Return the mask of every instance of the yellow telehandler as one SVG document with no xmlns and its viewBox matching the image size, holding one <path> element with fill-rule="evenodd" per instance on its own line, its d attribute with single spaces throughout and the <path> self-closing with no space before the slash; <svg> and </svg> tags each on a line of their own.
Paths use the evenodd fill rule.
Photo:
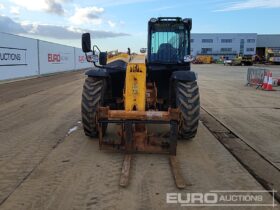
<svg viewBox="0 0 280 210">
<path fill-rule="evenodd" d="M 190 52 L 190 33 L 192 26 L 192 20 L 188 18 L 184 19 L 177 17 L 160 17 L 150 19 L 148 23 L 148 38 L 147 55 L 140 55 L 120 54 L 115 57 L 111 56 L 107 63 L 107 52 L 101 52 L 96 45 L 91 46 L 90 33 L 82 34 L 82 48 L 86 55 L 88 61 L 93 63 L 95 67 L 86 72 L 87 77 L 84 84 L 82 98 L 82 121 L 85 135 L 99 138 L 99 145 L 101 149 L 114 148 L 124 152 L 125 156 L 119 185 L 124 186 L 128 185 L 131 156 L 134 153 L 161 153 L 170 155 L 170 161 L 176 184 L 178 188 L 184 188 L 186 184 L 180 171 L 180 167 L 176 158 L 177 139 L 191 139 L 196 135 L 199 119 L 200 106 L 199 93 L 196 74 L 189 69 L 192 58 Z M 170 124 L 170 129 L 165 137 L 153 135 L 147 128 L 147 124 Z M 113 122 L 118 128 L 118 138 L 112 139 L 105 136 L 107 125 Z"/>
</svg>

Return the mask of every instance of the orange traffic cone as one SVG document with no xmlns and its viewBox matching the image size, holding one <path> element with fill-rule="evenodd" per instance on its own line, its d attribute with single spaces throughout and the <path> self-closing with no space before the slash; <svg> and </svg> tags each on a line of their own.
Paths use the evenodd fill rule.
<svg viewBox="0 0 280 210">
<path fill-rule="evenodd" d="M 262 89 L 266 89 L 267 88 L 268 78 L 267 72 L 264 72 L 264 80 L 262 85 Z"/>
<path fill-rule="evenodd" d="M 273 90 L 272 85 L 273 81 L 272 80 L 272 72 L 270 72 L 269 75 L 267 86 L 265 90 L 268 91 L 272 91 Z"/>
</svg>

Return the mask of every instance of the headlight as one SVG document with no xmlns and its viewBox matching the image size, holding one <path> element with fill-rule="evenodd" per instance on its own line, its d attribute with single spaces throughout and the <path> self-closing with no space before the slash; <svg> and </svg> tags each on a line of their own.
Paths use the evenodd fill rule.
<svg viewBox="0 0 280 210">
<path fill-rule="evenodd" d="M 186 55 L 188 56 L 184 56 L 184 62 L 192 62 L 194 60 L 192 56 L 190 55 Z"/>
</svg>

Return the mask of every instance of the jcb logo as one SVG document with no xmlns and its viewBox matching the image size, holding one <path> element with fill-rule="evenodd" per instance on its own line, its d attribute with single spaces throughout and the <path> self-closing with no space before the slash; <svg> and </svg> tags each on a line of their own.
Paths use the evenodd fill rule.
<svg viewBox="0 0 280 210">
<path fill-rule="evenodd" d="M 134 66 L 130 66 L 130 72 L 138 72 L 142 73 L 142 71 L 139 67 L 138 65 L 132 65 Z"/>
</svg>

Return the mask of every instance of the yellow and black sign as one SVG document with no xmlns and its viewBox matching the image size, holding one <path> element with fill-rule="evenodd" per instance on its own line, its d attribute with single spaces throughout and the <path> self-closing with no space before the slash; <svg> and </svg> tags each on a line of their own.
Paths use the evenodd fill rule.
<svg viewBox="0 0 280 210">
<path fill-rule="evenodd" d="M 127 64 L 126 73 L 126 81 L 124 97 L 125 97 L 125 110 L 128 111 L 136 110 L 141 111 L 145 111 L 145 105 L 146 97 L 145 99 L 146 87 L 146 67 L 145 63 L 129 63 Z"/>
</svg>

